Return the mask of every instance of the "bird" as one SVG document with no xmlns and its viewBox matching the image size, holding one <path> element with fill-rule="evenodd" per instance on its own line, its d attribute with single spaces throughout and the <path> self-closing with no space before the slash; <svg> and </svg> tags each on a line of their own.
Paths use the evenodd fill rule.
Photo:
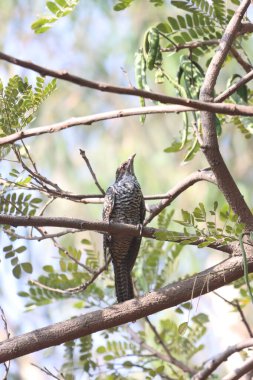
<svg viewBox="0 0 253 380">
<path fill-rule="evenodd" d="M 121 164 L 116 171 L 116 178 L 114 184 L 109 187 L 105 194 L 103 212 L 103 221 L 109 223 L 120 223 L 138 225 L 141 231 L 145 216 L 145 203 L 141 188 L 134 172 L 134 163 L 135 153 L 129 159 Z M 133 237 L 134 236 L 114 235 L 104 234 L 104 253 L 106 263 L 110 258 L 113 264 L 115 281 L 116 295 L 118 303 L 120 303 L 134 298 L 134 293 L 131 272 L 135 263 L 139 250 L 141 242 L 141 236 Z"/>
</svg>

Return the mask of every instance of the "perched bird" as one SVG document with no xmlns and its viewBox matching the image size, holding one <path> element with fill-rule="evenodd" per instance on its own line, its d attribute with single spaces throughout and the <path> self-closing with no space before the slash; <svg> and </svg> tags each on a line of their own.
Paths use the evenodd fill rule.
<svg viewBox="0 0 253 380">
<path fill-rule="evenodd" d="M 105 196 L 103 214 L 103 221 L 110 223 L 120 223 L 138 225 L 142 226 L 145 216 L 145 204 L 142 192 L 140 186 L 134 173 L 134 154 L 117 169 L 115 183 L 107 189 Z M 104 247 L 105 259 L 111 258 L 114 269 L 116 293 L 117 299 L 119 303 L 134 298 L 134 294 L 131 273 L 133 267 L 139 251 L 141 241 L 141 237 L 135 237 L 120 235 L 114 235 L 104 234 Z"/>
</svg>

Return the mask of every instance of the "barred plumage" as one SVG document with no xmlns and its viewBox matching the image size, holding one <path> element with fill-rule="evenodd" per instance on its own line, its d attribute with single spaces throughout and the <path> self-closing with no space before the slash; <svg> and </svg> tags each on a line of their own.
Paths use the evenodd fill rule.
<svg viewBox="0 0 253 380">
<path fill-rule="evenodd" d="M 135 176 L 133 165 L 135 155 L 133 155 L 117 169 L 116 176 L 116 180 L 114 184 L 108 188 L 105 197 L 103 213 L 103 221 L 113 223 L 121 223 L 138 225 L 143 223 L 145 216 L 145 203 L 140 186 Z M 112 236 L 107 233 L 104 237 L 104 249 L 105 257 L 111 257 L 113 262 L 115 279 L 116 294 L 118 302 L 122 302 L 134 298 L 133 284 L 132 283 L 131 272 L 138 254 L 141 241 L 141 237 Z"/>
</svg>

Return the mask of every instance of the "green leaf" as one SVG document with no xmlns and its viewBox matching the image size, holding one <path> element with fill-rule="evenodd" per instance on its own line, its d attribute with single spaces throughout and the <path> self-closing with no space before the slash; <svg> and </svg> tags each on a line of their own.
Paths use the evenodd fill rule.
<svg viewBox="0 0 253 380">
<path fill-rule="evenodd" d="M 106 355 L 102 358 L 106 361 L 110 361 L 114 359 L 114 356 L 112 355 Z"/>
<path fill-rule="evenodd" d="M 106 352 L 106 348 L 103 346 L 99 346 L 97 349 L 97 353 L 98 353 L 102 354 Z"/>
<path fill-rule="evenodd" d="M 45 265 L 44 267 L 43 265 L 43 270 L 48 273 L 53 273 L 54 272 L 54 268 L 50 265 Z"/>
<path fill-rule="evenodd" d="M 131 3 L 135 0 L 120 0 L 116 5 L 115 4 L 113 8 L 114 10 L 115 11 L 121 11 L 125 9 L 131 5 Z"/>
<path fill-rule="evenodd" d="M 47 8 L 53 13 L 57 15 L 57 13 L 61 11 L 59 7 L 53 2 L 51 1 L 47 1 L 46 4 Z"/>
<path fill-rule="evenodd" d="M 190 302 L 186 302 L 180 305 L 187 310 L 192 310 L 192 303 Z"/>
<path fill-rule="evenodd" d="M 29 297 L 29 293 L 23 291 L 19 291 L 21 292 L 18 292 L 18 295 L 21 297 Z"/>
<path fill-rule="evenodd" d="M 22 246 L 18 247 L 16 250 L 15 248 L 15 252 L 20 253 L 24 252 L 24 250 L 25 252 L 27 248 L 25 246 Z"/>
<path fill-rule="evenodd" d="M 183 335 L 186 331 L 188 327 L 188 322 L 183 322 L 183 323 L 179 325 L 178 329 L 178 333 L 181 335 Z"/>
<path fill-rule="evenodd" d="M 68 3 L 64 0 L 55 0 L 55 2 L 61 6 L 62 7 L 64 7 L 62 8 L 68 7 Z"/>
<path fill-rule="evenodd" d="M 123 367 L 128 368 L 132 368 L 133 366 L 132 362 L 128 361 L 124 361 L 126 362 L 123 362 Z"/>
<path fill-rule="evenodd" d="M 164 149 L 164 152 L 167 153 L 171 153 L 178 152 L 181 148 L 181 144 L 182 146 L 181 142 L 177 141 L 174 141 L 171 146 L 168 147 Z"/>
<path fill-rule="evenodd" d="M 12 250 L 13 246 L 14 245 L 7 245 L 9 246 L 5 246 L 3 249 L 4 252 L 8 252 L 8 251 Z"/>
<path fill-rule="evenodd" d="M 162 374 L 164 371 L 165 366 L 163 365 L 159 366 L 156 370 L 157 375 L 158 374 Z"/>
<path fill-rule="evenodd" d="M 11 258 L 15 256 L 15 252 L 11 251 L 9 251 L 9 252 L 5 254 L 5 258 L 7 259 Z"/>
<path fill-rule="evenodd" d="M 42 202 L 42 199 L 40 198 L 33 198 L 31 201 L 31 203 L 37 203 L 35 204 L 40 203 Z"/>
<path fill-rule="evenodd" d="M 21 276 L 21 268 L 20 264 L 19 264 L 15 266 L 12 271 L 15 278 L 19 279 Z"/>
<path fill-rule="evenodd" d="M 31 273 L 33 272 L 33 268 L 31 263 L 27 262 L 23 263 L 22 262 L 21 266 L 23 270 L 27 273 Z"/>
<path fill-rule="evenodd" d="M 209 318 L 207 314 L 201 313 L 199 313 L 199 314 L 193 317 L 192 320 L 197 323 L 202 324 L 208 323 L 209 322 Z"/>
<path fill-rule="evenodd" d="M 36 31 L 38 29 L 42 27 L 49 22 L 50 19 L 47 17 L 43 17 L 45 18 L 41 18 L 34 22 L 31 26 L 32 29 Z"/>
<path fill-rule="evenodd" d="M 172 17 L 168 17 L 168 21 L 170 25 L 173 30 L 179 30 L 180 28 L 180 27 L 176 19 Z"/>
</svg>

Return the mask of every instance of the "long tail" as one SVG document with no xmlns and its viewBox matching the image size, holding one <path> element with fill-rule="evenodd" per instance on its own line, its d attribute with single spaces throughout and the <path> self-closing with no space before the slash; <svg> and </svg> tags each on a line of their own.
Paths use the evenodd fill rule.
<svg viewBox="0 0 253 380">
<path fill-rule="evenodd" d="M 134 294 L 132 280 L 131 276 L 130 271 L 127 264 L 123 259 L 122 261 L 115 263 L 114 264 L 115 285 L 116 289 L 116 295 L 118 303 L 120 303 L 130 299 L 134 298 Z"/>
</svg>

